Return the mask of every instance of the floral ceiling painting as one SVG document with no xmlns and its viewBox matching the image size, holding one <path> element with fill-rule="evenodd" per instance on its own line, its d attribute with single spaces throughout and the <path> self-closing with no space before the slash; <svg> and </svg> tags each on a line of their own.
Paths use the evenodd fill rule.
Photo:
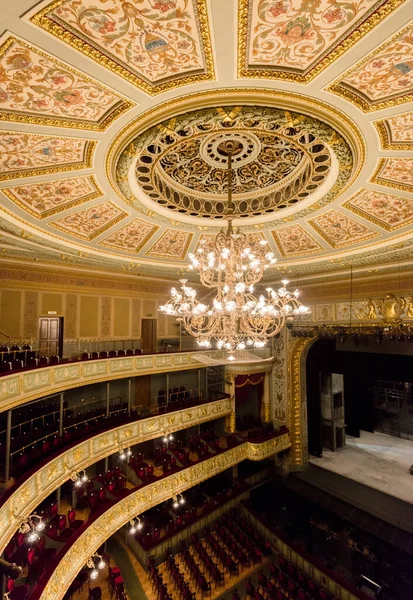
<svg viewBox="0 0 413 600">
<path fill-rule="evenodd" d="M 380 136 L 383 149 L 398 150 L 409 150 L 413 149 L 413 110 L 402 114 L 398 114 L 376 122 L 375 124 Z"/>
<path fill-rule="evenodd" d="M 141 0 L 135 3 L 124 0 L 57 0 L 32 17 L 32 22 L 63 39 L 95 60 L 149 93 L 156 93 L 174 86 L 174 82 L 181 84 L 192 83 L 213 78 L 213 66 L 208 19 L 205 0 Z"/>
<path fill-rule="evenodd" d="M 84 139 L 14 132 L 0 131 L 0 181 L 45 173 L 51 173 L 59 171 L 72 170 L 91 167 L 93 151 L 95 147 L 95 142 Z"/>
<path fill-rule="evenodd" d="M 12 188 L 2 190 L 5 195 L 23 210 L 39 219 L 43 219 L 59 212 L 73 207 L 96 198 L 102 195 L 93 176 L 79 176 L 62 179 L 17 186 Z"/>
<path fill-rule="evenodd" d="M 347 72 L 328 89 L 328 90 L 346 98 L 354 103 L 365 112 L 387 108 L 396 104 L 405 103 L 413 100 L 413 22 L 398 33 L 390 40 L 371 53 L 363 60 Z"/>
<path fill-rule="evenodd" d="M 413 192 L 413 158 L 399 157 L 397 158 L 384 158 L 380 159 L 378 168 L 372 178 L 372 182 L 394 188 Z"/>
<path fill-rule="evenodd" d="M 103 131 L 108 125 L 123 112 L 132 106 L 131 102 L 127 101 L 98 82 L 87 77 L 79 72 L 21 41 L 11 37 L 0 47 L 0 120 L 7 121 L 29 122 Z"/>
<path fill-rule="evenodd" d="M 346 202 L 344 203 L 344 207 L 380 226 L 388 231 L 392 231 L 401 227 L 407 226 L 413 222 L 413 200 L 411 199 L 369 189 L 362 189 Z"/>
<path fill-rule="evenodd" d="M 331 210 L 308 222 L 312 225 L 312 226 L 333 248 L 337 248 L 365 241 L 378 236 L 379 234 L 363 224 L 353 219 L 342 213 L 335 210 Z"/>
<path fill-rule="evenodd" d="M 390 2 L 369 0 L 361 0 L 356 3 L 348 3 L 337 0 L 319 0 L 315 2 L 304 0 L 240 0 L 239 17 L 239 57 L 241 76 L 271 77 L 306 82 L 314 77 L 388 14 Z"/>
<path fill-rule="evenodd" d="M 323 251 L 325 249 L 300 225 L 294 225 L 272 231 L 272 234 L 282 257 L 291 257 L 316 253 Z"/>
<path fill-rule="evenodd" d="M 49 224 L 62 232 L 90 241 L 127 216 L 128 215 L 117 206 L 110 201 L 106 201 L 89 208 L 74 212 L 66 216 L 54 221 Z"/>
<path fill-rule="evenodd" d="M 134 219 L 133 221 L 117 230 L 100 242 L 100 245 L 127 252 L 137 253 L 149 240 L 160 227 L 139 219 Z"/>
<path fill-rule="evenodd" d="M 196 252 L 202 247 L 206 251 L 212 251 L 214 247 L 214 241 L 216 236 L 212 234 L 202 234 L 199 238 L 195 251 Z M 252 250 L 257 243 L 258 245 L 260 241 L 266 240 L 265 235 L 261 232 L 257 232 L 255 233 L 246 233 L 247 240 Z M 222 228 L 225 229 L 225 227 Z"/>
<path fill-rule="evenodd" d="M 145 256 L 156 258 L 164 258 L 169 259 L 184 260 L 193 236 L 193 234 L 183 230 L 167 229 L 155 243 L 146 254 Z"/>
</svg>

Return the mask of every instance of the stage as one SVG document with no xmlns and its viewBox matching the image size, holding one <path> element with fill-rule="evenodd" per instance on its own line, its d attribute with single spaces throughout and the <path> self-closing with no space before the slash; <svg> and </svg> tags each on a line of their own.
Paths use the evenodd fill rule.
<svg viewBox="0 0 413 600">
<path fill-rule="evenodd" d="M 409 469 L 413 462 L 413 442 L 379 433 L 361 432 L 361 438 L 346 436 L 346 448 L 335 453 L 324 449 L 322 458 L 310 457 L 310 468 L 301 473 L 297 473 L 298 477 L 354 506 L 366 511 L 413 534 L 413 476 L 409 474 Z"/>
<path fill-rule="evenodd" d="M 409 474 L 409 469 L 413 462 L 413 442 L 380 433 L 371 433 L 362 431 L 360 439 L 346 435 L 346 448 L 335 453 L 324 449 L 322 458 L 311 457 L 310 463 L 354 480 L 404 501 L 413 504 L 413 476 Z"/>
</svg>

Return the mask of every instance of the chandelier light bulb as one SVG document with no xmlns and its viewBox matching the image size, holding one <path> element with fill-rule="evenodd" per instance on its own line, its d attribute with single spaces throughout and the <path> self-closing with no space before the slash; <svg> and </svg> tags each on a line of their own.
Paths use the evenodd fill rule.
<svg viewBox="0 0 413 600">
<path fill-rule="evenodd" d="M 34 531 L 33 531 L 28 534 L 27 539 L 29 543 L 32 543 L 38 540 L 39 538 L 39 534 Z"/>
<path fill-rule="evenodd" d="M 233 355 L 229 355 L 228 358 L 229 361 L 234 361 L 236 360 L 234 356 Z"/>
</svg>

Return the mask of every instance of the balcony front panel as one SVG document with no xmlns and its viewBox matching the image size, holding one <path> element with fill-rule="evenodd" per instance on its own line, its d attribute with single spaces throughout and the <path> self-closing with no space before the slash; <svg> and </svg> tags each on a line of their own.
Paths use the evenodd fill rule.
<svg viewBox="0 0 413 600">
<path fill-rule="evenodd" d="M 221 351 L 210 351 L 206 352 L 184 352 L 144 355 L 129 357 L 106 358 L 67 363 L 50 366 L 38 367 L 31 370 L 24 370 L 0 377 L 0 412 L 15 408 L 21 404 L 69 389 L 91 384 L 119 379 L 132 378 L 144 375 L 149 375 L 203 368 L 209 364 L 215 366 L 228 364 L 227 352 Z M 237 353 L 237 361 L 257 367 L 261 361 L 265 364 L 269 349 L 265 348 L 260 351 L 255 350 L 243 355 L 242 351 Z M 255 360 L 247 359 L 256 354 Z"/>
</svg>

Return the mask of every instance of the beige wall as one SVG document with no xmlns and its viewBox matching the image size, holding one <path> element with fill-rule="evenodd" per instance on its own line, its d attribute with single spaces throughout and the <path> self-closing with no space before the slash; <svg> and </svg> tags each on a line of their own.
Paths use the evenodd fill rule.
<svg viewBox="0 0 413 600">
<path fill-rule="evenodd" d="M 166 317 L 158 312 L 158 306 L 166 300 L 140 298 L 136 292 L 130 295 L 123 293 L 118 295 L 116 291 L 112 294 L 102 291 L 102 293 L 81 293 L 77 291 L 52 292 L 29 289 L 16 289 L 2 285 L 0 292 L 0 331 L 16 339 L 35 340 L 38 334 L 38 318 L 50 314 L 64 317 L 64 341 L 83 339 L 107 340 L 112 339 L 139 339 L 141 334 L 141 319 L 149 316 L 158 320 L 158 338 L 179 336 L 179 329 L 175 324 L 175 318 Z M 0 342 L 5 341 L 5 337 L 0 337 Z"/>
</svg>

